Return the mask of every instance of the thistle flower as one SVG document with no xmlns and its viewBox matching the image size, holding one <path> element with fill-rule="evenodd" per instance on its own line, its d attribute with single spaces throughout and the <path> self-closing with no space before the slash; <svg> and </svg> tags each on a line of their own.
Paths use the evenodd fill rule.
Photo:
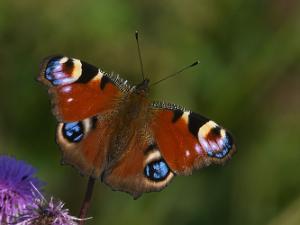
<svg viewBox="0 0 300 225">
<path fill-rule="evenodd" d="M 0 224 L 10 224 L 15 223 L 16 218 L 23 213 L 24 209 L 29 206 L 35 207 L 35 197 L 32 192 L 32 183 L 38 190 L 44 185 L 41 181 L 35 177 L 36 169 L 22 161 L 17 160 L 11 157 L 2 155 L 0 158 Z"/>
<path fill-rule="evenodd" d="M 36 199 L 36 207 L 28 207 L 24 215 L 21 215 L 18 220 L 18 224 L 35 225 L 75 225 L 79 224 L 75 221 L 79 221 L 83 219 L 80 219 L 69 215 L 69 210 L 64 208 L 64 203 L 51 197 L 48 202 L 41 193 L 33 186 L 34 192 L 39 195 Z"/>
</svg>

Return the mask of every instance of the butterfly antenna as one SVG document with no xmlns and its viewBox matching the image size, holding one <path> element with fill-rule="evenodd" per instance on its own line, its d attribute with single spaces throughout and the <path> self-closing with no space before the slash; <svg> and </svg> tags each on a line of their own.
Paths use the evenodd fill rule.
<svg viewBox="0 0 300 225">
<path fill-rule="evenodd" d="M 139 41 L 138 31 L 135 31 L 135 35 L 137 46 L 139 59 L 141 71 L 142 77 L 144 81 L 145 79 L 143 67 L 143 64 L 141 54 L 140 48 Z"/>
<path fill-rule="evenodd" d="M 201 62 L 197 60 L 198 61 L 196 61 L 193 63 L 181 69 L 176 72 L 169 75 L 151 84 L 150 87 L 159 84 L 157 83 L 161 83 L 161 82 L 173 77 L 181 73 L 186 70 L 199 64 Z"/>
</svg>

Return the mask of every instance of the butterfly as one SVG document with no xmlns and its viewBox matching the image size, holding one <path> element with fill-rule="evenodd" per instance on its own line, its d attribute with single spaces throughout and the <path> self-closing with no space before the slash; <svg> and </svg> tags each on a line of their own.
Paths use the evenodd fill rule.
<svg viewBox="0 0 300 225">
<path fill-rule="evenodd" d="M 167 186 L 175 175 L 190 175 L 193 170 L 208 166 L 212 164 L 223 164 L 230 159 L 236 148 L 231 134 L 212 120 L 177 105 L 163 102 L 153 102 L 148 99 L 149 87 L 149 80 L 145 79 L 138 85 L 133 86 L 117 75 L 107 73 L 83 61 L 65 56 L 54 56 L 46 59 L 42 64 L 38 80 L 47 86 L 53 107 L 53 112 L 58 121 L 56 136 L 56 141 L 62 150 L 63 161 L 77 168 L 82 174 L 100 179 L 114 190 L 126 192 L 137 198 L 146 192 L 158 191 Z"/>
</svg>

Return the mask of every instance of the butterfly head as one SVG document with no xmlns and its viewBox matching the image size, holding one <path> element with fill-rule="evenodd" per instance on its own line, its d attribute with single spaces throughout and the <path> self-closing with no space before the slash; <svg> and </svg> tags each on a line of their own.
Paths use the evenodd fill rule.
<svg viewBox="0 0 300 225">
<path fill-rule="evenodd" d="M 142 82 L 135 86 L 134 92 L 141 95 L 147 95 L 149 91 L 149 84 L 150 80 L 148 79 L 144 79 Z"/>
</svg>

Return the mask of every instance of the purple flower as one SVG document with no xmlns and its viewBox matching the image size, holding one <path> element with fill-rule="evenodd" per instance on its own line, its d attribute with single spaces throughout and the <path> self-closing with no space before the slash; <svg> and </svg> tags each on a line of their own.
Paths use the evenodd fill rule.
<svg viewBox="0 0 300 225">
<path fill-rule="evenodd" d="M 64 203 L 60 201 L 55 201 L 52 197 L 49 202 L 36 190 L 40 196 L 40 197 L 36 199 L 36 203 L 37 207 L 28 207 L 24 215 L 21 215 L 18 220 L 18 224 L 35 225 L 37 224 L 42 225 L 75 225 L 79 224 L 75 221 L 78 221 L 83 220 L 69 215 L 69 211 L 68 209 L 64 209 Z"/>
<path fill-rule="evenodd" d="M 23 214 L 24 209 L 29 206 L 36 207 L 35 197 L 32 191 L 32 185 L 39 189 L 43 186 L 43 182 L 42 182 L 35 177 L 36 169 L 22 161 L 17 160 L 11 157 L 2 155 L 0 158 L 0 224 L 11 223 L 15 223 L 16 219 L 19 215 Z"/>
</svg>

